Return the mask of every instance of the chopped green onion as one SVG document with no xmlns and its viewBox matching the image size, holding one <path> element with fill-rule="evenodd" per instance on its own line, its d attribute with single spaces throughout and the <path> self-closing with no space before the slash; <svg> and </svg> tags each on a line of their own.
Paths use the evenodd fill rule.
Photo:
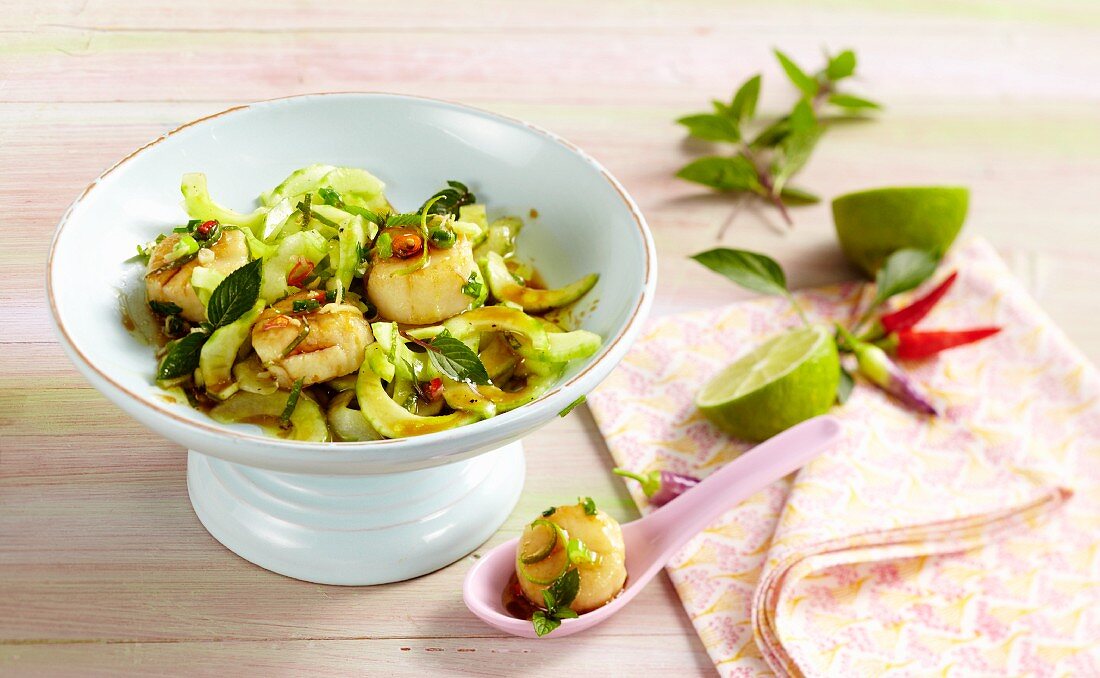
<svg viewBox="0 0 1100 678">
<path fill-rule="evenodd" d="M 448 249 L 454 246 L 456 239 L 455 233 L 451 230 L 443 227 L 435 227 L 430 230 L 429 234 L 429 238 L 434 245 L 442 249 Z"/>
<path fill-rule="evenodd" d="M 320 308 L 320 303 L 314 299 L 302 299 L 298 300 L 294 300 L 292 304 L 292 309 L 294 313 L 305 312 L 311 312 Z M 327 292 L 326 294 L 326 301 L 327 299 Z"/>
<path fill-rule="evenodd" d="M 476 299 L 480 297 L 484 288 L 483 284 L 478 278 L 476 272 L 472 272 L 466 282 L 461 289 L 463 294 L 472 298 Z"/>
<path fill-rule="evenodd" d="M 279 422 L 281 427 L 285 428 L 289 427 L 290 419 L 294 412 L 297 406 L 303 384 L 303 379 L 299 378 L 293 384 L 285 407 L 279 418 Z"/>
</svg>

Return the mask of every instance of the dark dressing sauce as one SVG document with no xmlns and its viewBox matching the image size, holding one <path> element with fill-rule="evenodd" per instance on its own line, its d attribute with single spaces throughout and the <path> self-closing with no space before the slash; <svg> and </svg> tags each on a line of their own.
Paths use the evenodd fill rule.
<svg viewBox="0 0 1100 678">
<path fill-rule="evenodd" d="M 531 620 L 534 612 L 540 608 L 532 604 L 524 595 L 517 576 L 514 570 L 511 576 L 503 591 L 502 600 L 503 606 L 507 613 L 516 618 L 526 620 Z"/>
</svg>

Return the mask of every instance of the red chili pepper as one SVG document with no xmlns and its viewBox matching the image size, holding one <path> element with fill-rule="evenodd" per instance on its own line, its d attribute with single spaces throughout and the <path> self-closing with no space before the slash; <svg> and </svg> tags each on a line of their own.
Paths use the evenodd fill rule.
<svg viewBox="0 0 1100 678">
<path fill-rule="evenodd" d="M 945 350 L 979 341 L 1001 332 L 1001 327 L 983 327 L 956 331 L 921 331 L 903 330 L 896 333 L 896 344 L 895 353 L 898 358 L 907 360 L 925 358 L 939 353 Z"/>
<path fill-rule="evenodd" d="M 896 332 L 914 327 L 919 321 L 925 317 L 946 293 L 955 281 L 957 277 L 957 272 L 952 272 L 945 280 L 927 294 L 907 306 L 890 313 L 881 316 L 880 323 L 886 333 Z"/>
<path fill-rule="evenodd" d="M 312 272 L 314 268 L 314 263 L 306 259 L 299 257 L 287 276 L 287 284 L 291 286 L 299 286 Z"/>
<path fill-rule="evenodd" d="M 430 380 L 424 389 L 424 392 L 430 401 L 434 402 L 442 395 L 443 387 L 443 383 L 441 377 L 435 377 Z"/>
<path fill-rule="evenodd" d="M 216 220 L 209 220 L 200 224 L 196 229 L 196 233 L 206 239 L 214 229 L 218 226 L 219 222 Z"/>
</svg>

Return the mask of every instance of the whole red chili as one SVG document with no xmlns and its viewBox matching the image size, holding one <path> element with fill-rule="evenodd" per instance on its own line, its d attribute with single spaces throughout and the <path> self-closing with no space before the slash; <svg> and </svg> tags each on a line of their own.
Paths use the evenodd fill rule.
<svg viewBox="0 0 1100 678">
<path fill-rule="evenodd" d="M 400 258 L 409 258 L 418 254 L 422 251 L 423 245 L 423 240 L 419 234 L 410 232 L 403 232 L 405 233 L 395 234 L 392 239 L 392 251 L 394 255 Z"/>
<path fill-rule="evenodd" d="M 948 349 L 976 342 L 996 334 L 1001 331 L 1001 327 L 983 327 L 952 331 L 925 331 L 903 330 L 896 333 L 891 338 L 890 344 L 895 344 L 894 353 L 900 359 L 912 360 L 931 356 Z"/>
<path fill-rule="evenodd" d="M 955 281 L 957 277 L 957 272 L 952 272 L 945 280 L 927 294 L 908 305 L 893 312 L 881 316 L 880 320 L 883 330 L 887 333 L 895 332 L 911 328 L 924 318 L 946 293 Z"/>
<path fill-rule="evenodd" d="M 291 286 L 300 286 L 312 272 L 314 268 L 314 263 L 306 259 L 299 257 L 287 276 L 287 284 Z"/>
</svg>

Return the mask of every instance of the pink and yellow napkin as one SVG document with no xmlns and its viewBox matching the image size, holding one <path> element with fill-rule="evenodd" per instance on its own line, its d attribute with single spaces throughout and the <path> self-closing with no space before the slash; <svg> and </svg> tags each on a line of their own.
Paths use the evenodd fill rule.
<svg viewBox="0 0 1100 678">
<path fill-rule="evenodd" d="M 908 366 L 913 377 L 945 408 L 943 418 L 913 416 L 871 386 L 859 383 L 847 404 L 834 410 L 846 430 L 842 442 L 791 478 L 775 483 L 727 513 L 679 553 L 667 570 L 702 640 L 722 675 L 1100 675 L 1100 376 L 1028 296 L 987 243 L 977 240 L 957 249 L 940 271 L 959 270 L 959 281 L 921 327 L 1003 326 L 1006 330 L 990 340 Z M 713 428 L 691 405 L 695 391 L 713 374 L 763 338 L 799 323 L 783 299 L 761 299 L 728 307 L 654 320 L 620 368 L 587 400 L 617 464 L 639 472 L 660 468 L 704 476 L 747 448 Z M 810 316 L 824 322 L 848 317 L 860 288 L 854 284 L 805 291 L 796 295 Z M 636 502 L 644 507 L 645 496 L 631 483 Z"/>
</svg>

